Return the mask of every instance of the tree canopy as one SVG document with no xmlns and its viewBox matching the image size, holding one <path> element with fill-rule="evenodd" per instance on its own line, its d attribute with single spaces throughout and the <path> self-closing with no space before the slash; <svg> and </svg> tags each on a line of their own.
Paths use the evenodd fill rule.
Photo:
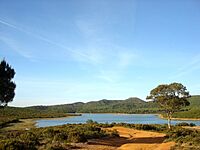
<svg viewBox="0 0 200 150">
<path fill-rule="evenodd" d="M 184 86 L 180 83 L 172 83 L 170 84 L 163 84 L 156 87 L 155 89 L 151 90 L 150 95 L 146 97 L 148 98 L 146 99 L 151 99 L 158 103 L 165 111 L 167 113 L 168 121 L 169 128 L 170 128 L 170 124 L 172 116 L 173 113 L 180 110 L 182 107 L 190 105 L 189 100 L 188 102 L 187 98 L 190 97 L 189 93 L 186 88 L 185 86 Z"/>
<path fill-rule="evenodd" d="M 4 60 L 2 60 L 0 64 L 0 106 L 2 107 L 7 106 L 8 103 L 12 101 L 13 101 L 15 95 L 15 91 L 16 85 L 12 80 L 14 78 L 15 72 L 13 68 Z"/>
</svg>

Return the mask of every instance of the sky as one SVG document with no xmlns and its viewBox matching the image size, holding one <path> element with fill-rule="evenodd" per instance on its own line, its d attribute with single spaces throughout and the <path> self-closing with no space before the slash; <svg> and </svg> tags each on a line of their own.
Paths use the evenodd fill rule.
<svg viewBox="0 0 200 150">
<path fill-rule="evenodd" d="M 115 100 L 122 99 L 126 99 L 130 97 L 138 97 L 144 100 L 151 90 L 160 84 L 168 84 L 174 82 L 182 83 L 192 95 L 200 94 L 200 0 L 58 0 L 22 0 L 18 1 L 8 0 L 0 0 L 0 60 L 5 59 L 15 69 L 16 73 L 14 80 L 17 86 L 14 101 L 8 105 L 16 106 L 47 105 L 94 101 L 102 99 L 110 99 Z"/>
</svg>

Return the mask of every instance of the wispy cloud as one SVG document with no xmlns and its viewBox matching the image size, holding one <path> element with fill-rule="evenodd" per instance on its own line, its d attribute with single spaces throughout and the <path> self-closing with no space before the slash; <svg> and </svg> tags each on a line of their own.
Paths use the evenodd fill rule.
<svg viewBox="0 0 200 150">
<path fill-rule="evenodd" d="M 4 25 L 14 29 L 18 31 L 22 32 L 31 36 L 35 38 L 50 44 L 58 47 L 68 51 L 69 52 L 73 53 L 74 55 L 78 55 L 78 56 L 88 60 L 91 61 L 95 61 L 91 59 L 91 57 L 86 54 L 79 51 L 77 51 L 67 47 L 66 46 L 59 43 L 55 42 L 54 41 L 47 38 L 38 34 L 36 34 L 32 32 L 25 30 L 22 28 L 18 26 L 5 21 L 1 19 L 0 18 L 0 23 Z"/>
<path fill-rule="evenodd" d="M 123 68 L 128 66 L 131 65 L 137 58 L 139 56 L 134 53 L 130 51 L 121 51 L 118 53 L 119 61 L 119 67 Z"/>
<path fill-rule="evenodd" d="M 138 56 L 134 50 L 130 50 L 125 48 L 126 47 L 120 47 L 117 43 L 113 42 L 115 37 L 107 33 L 105 26 L 102 22 L 106 24 L 105 20 L 101 18 L 101 22 L 100 22 L 94 18 L 90 18 L 90 19 L 83 17 L 85 16 L 80 16 L 75 22 L 77 29 L 82 37 L 84 41 L 87 46 L 84 50 L 85 53 L 90 57 L 92 61 L 88 62 L 92 65 L 95 66 L 97 70 L 96 73 L 96 78 L 98 78 L 107 82 L 112 82 L 110 83 L 117 82 L 121 78 L 128 67 L 134 63 L 134 62 L 138 57 Z M 78 60 L 83 61 L 88 61 L 81 58 Z"/>
<path fill-rule="evenodd" d="M 16 43 L 18 42 L 9 38 L 3 37 L 0 36 L 0 41 L 1 41 L 7 45 L 13 50 L 23 57 L 29 59 L 30 60 L 34 60 L 35 59 L 31 53 L 30 52 L 30 51 L 25 50 L 22 46 L 21 47 L 19 43 Z"/>
<path fill-rule="evenodd" d="M 193 72 L 200 69 L 200 54 L 197 55 L 191 59 L 189 59 L 186 61 L 190 63 L 186 64 L 185 64 L 178 69 L 178 71 L 170 78 L 174 79 L 178 78 Z"/>
<path fill-rule="evenodd" d="M 81 65 L 91 65 L 87 69 L 93 68 L 96 72 L 94 72 L 94 76 L 107 82 L 115 82 L 119 80 L 128 66 L 132 65 L 138 56 L 136 54 L 133 50 L 129 50 L 118 46 L 116 42 L 115 45 L 112 41 L 112 37 L 108 35 L 101 34 L 103 27 L 99 26 L 98 22 L 87 20 L 82 19 L 76 20 L 76 27 L 80 33 L 83 37 L 85 42 L 85 46 L 82 45 L 78 48 L 73 49 L 68 47 L 67 46 L 49 39 L 37 33 L 26 30 L 18 25 L 15 25 L 4 20 L 0 19 L 0 23 L 6 26 L 28 35 L 39 40 L 57 47 L 60 49 L 64 50 L 64 54 L 70 53 L 74 60 L 80 62 Z M 34 55 L 28 51 L 24 50 L 23 47 L 18 45 L 16 41 L 4 38 L 0 38 L 6 43 L 14 50 L 24 57 L 30 59 Z"/>
</svg>

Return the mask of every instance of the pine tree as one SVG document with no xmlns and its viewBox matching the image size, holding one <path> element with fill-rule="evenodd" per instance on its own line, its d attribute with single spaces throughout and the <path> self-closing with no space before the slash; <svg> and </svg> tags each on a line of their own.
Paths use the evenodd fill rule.
<svg viewBox="0 0 200 150">
<path fill-rule="evenodd" d="M 15 91 L 16 85 L 12 80 L 13 79 L 15 74 L 15 70 L 12 68 L 11 67 L 5 60 L 2 60 L 0 64 L 0 107 L 4 107 L 8 105 L 9 102 L 13 101 L 15 95 Z"/>
</svg>

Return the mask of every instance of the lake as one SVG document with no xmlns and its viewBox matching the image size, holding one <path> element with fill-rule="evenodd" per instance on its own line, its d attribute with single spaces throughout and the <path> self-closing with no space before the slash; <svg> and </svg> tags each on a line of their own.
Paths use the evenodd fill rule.
<svg viewBox="0 0 200 150">
<path fill-rule="evenodd" d="M 84 123 L 89 119 L 93 119 L 91 120 L 96 121 L 99 123 L 113 123 L 111 122 L 120 123 L 124 123 L 143 124 L 166 124 L 167 122 L 167 120 L 159 118 L 159 116 L 154 114 L 82 114 L 81 116 L 77 116 L 64 118 L 46 119 L 41 119 L 36 121 L 36 125 L 39 127 L 55 126 L 59 125 L 68 124 L 73 124 Z M 173 119 L 172 124 L 174 124 L 182 122 L 193 123 L 197 125 L 200 125 L 200 120 L 196 121 L 186 120 L 174 120 Z"/>
</svg>

